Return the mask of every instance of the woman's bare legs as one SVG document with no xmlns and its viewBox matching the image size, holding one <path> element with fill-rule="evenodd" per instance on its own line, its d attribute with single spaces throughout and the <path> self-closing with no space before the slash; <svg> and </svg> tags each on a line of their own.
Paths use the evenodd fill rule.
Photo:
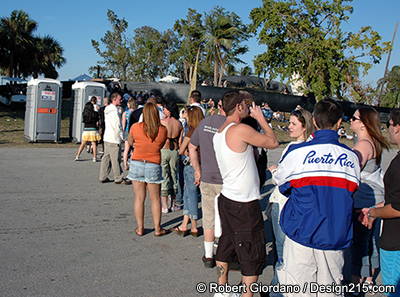
<svg viewBox="0 0 400 297">
<path fill-rule="evenodd" d="M 197 233 L 198 232 L 197 225 L 197 220 L 193 219 L 189 220 L 191 221 L 191 232 Z"/>
<path fill-rule="evenodd" d="M 144 227 L 144 204 L 146 196 L 146 183 L 143 182 L 133 181 L 132 186 L 133 191 L 134 195 L 133 206 L 133 210 L 137 226 L 136 231 L 137 235 L 143 235 Z"/>
<path fill-rule="evenodd" d="M 188 225 L 190 221 L 190 219 L 188 215 L 184 215 L 183 218 L 182 223 L 178 226 L 178 230 L 181 231 L 186 231 L 188 229 Z"/>
<path fill-rule="evenodd" d="M 161 185 L 159 184 L 153 184 L 149 183 L 148 182 L 147 187 L 149 191 L 149 195 L 151 200 L 151 206 L 153 222 L 155 230 L 156 235 L 157 234 L 161 232 L 161 225 L 160 227 L 161 221 L 161 210 L 160 191 Z"/>
<path fill-rule="evenodd" d="M 82 141 L 80 147 L 79 147 L 76 155 L 76 159 L 78 159 L 81 153 L 85 147 L 86 143 L 86 141 Z"/>
<path fill-rule="evenodd" d="M 93 160 L 96 160 L 97 158 L 97 142 L 95 141 L 92 142 L 93 152 Z"/>
</svg>

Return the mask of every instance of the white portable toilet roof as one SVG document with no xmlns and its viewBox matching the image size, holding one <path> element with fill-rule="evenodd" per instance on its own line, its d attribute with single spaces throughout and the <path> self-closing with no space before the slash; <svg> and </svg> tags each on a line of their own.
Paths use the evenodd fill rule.
<svg viewBox="0 0 400 297">
<path fill-rule="evenodd" d="M 47 78 L 43 78 L 41 79 L 31 79 L 27 84 L 28 86 L 33 85 L 38 85 L 40 83 L 55 83 L 59 85 L 60 88 L 62 85 L 60 81 L 53 79 Z"/>
<path fill-rule="evenodd" d="M 77 89 L 84 88 L 88 86 L 101 87 L 104 89 L 106 89 L 106 86 L 104 84 L 96 82 L 76 82 L 72 85 L 72 89 Z"/>
</svg>

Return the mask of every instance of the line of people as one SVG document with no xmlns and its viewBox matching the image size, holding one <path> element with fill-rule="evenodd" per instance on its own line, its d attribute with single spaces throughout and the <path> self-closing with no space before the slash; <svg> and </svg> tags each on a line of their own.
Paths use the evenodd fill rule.
<svg viewBox="0 0 400 297">
<path fill-rule="evenodd" d="M 125 141 L 124 156 L 124 167 L 129 170 L 127 179 L 132 181 L 134 196 L 135 233 L 140 237 L 146 233 L 144 225 L 144 202 L 147 190 L 150 197 L 155 236 L 163 236 L 171 231 L 183 236 L 190 234 L 196 238 L 199 234 L 197 221 L 199 217 L 198 201 L 201 196 L 202 223 L 204 232 L 204 253 L 202 260 L 206 268 L 217 266 L 218 284 L 227 284 L 230 266 L 238 261 L 247 291 L 240 296 L 253 296 L 249 289 L 265 267 L 265 246 L 264 223 L 258 199 L 264 196 L 260 192 L 259 148 L 272 149 L 278 147 L 278 140 L 260 108 L 251 101 L 251 95 L 244 91 L 227 92 L 218 103 L 218 112 L 205 117 L 205 111 L 200 104 L 201 92 L 193 91 L 190 103 L 181 114 L 184 120 L 178 118 L 178 110 L 175 104 L 151 98 L 147 102 L 137 101 L 138 109 L 131 105 L 126 113 L 122 126 L 117 108 L 122 97 L 116 92 L 111 95 L 111 104 L 105 108 L 104 154 L 100 166 L 100 182 L 106 182 L 112 167 L 114 174 L 114 182 L 119 183 L 124 181 L 118 158 L 120 141 Z M 372 287 L 380 267 L 384 284 L 397 285 L 397 292 L 388 296 L 400 296 L 400 239 L 396 232 L 400 225 L 400 190 L 396 181 L 400 168 L 399 154 L 393 160 L 384 177 L 380 166 L 383 150 L 389 148 L 389 143 L 381 134 L 379 115 L 373 108 L 362 108 L 356 111 L 351 119 L 351 128 L 359 140 L 353 149 L 339 142 L 337 131 L 341 126 L 343 111 L 335 101 L 327 99 L 316 103 L 313 114 L 300 108 L 290 114 L 289 134 L 294 140 L 285 148 L 277 165 L 269 167 L 276 187 L 270 198 L 270 216 L 273 226 L 277 256 L 273 284 L 299 285 L 314 282 L 324 285 L 342 284 L 345 263 L 350 263 L 350 279 L 354 283 Z M 161 214 L 183 208 L 184 217 L 181 224 L 169 230 L 161 228 Z M 393 109 L 388 126 L 391 144 L 400 145 L 400 111 Z M 215 231 L 217 218 L 221 223 L 222 233 L 219 238 L 217 251 L 214 256 Z M 334 296 L 328 293 L 311 293 L 309 289 L 302 293 L 276 295 L 283 296 Z M 235 296 L 218 293 L 214 296 Z M 133 147 L 129 163 L 128 154 Z M 381 235 L 381 220 L 384 224 Z"/>
</svg>

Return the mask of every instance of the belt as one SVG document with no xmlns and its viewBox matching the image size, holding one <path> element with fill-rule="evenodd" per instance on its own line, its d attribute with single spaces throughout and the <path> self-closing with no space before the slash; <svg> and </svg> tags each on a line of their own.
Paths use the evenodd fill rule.
<svg viewBox="0 0 400 297">
<path fill-rule="evenodd" d="M 136 161 L 145 163 L 149 163 L 159 165 L 161 164 L 153 162 L 147 160 L 137 159 L 132 159 L 132 161 Z"/>
</svg>

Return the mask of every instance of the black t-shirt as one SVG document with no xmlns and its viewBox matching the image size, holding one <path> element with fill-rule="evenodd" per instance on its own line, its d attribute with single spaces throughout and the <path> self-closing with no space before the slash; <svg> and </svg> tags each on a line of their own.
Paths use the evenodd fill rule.
<svg viewBox="0 0 400 297">
<path fill-rule="evenodd" d="M 99 113 L 99 125 L 103 130 L 104 132 L 105 128 L 105 116 L 104 111 L 106 107 L 107 106 L 102 106 L 99 110 L 98 115 Z"/>
<path fill-rule="evenodd" d="M 131 112 L 129 120 L 129 124 L 128 131 L 129 131 L 131 126 L 136 123 L 139 122 L 140 117 L 143 111 L 143 107 L 140 107 L 132 112 Z"/>
<path fill-rule="evenodd" d="M 390 204 L 393 208 L 400 211 L 400 184 L 399 180 L 400 172 L 400 151 L 396 157 L 392 160 L 390 165 L 386 172 L 384 177 L 385 195 L 385 205 Z M 400 227 L 400 218 L 394 218 L 390 219 L 383 219 L 383 229 L 380 241 L 380 247 L 385 250 L 394 251 L 400 251 L 400 237 L 399 233 Z"/>
</svg>

